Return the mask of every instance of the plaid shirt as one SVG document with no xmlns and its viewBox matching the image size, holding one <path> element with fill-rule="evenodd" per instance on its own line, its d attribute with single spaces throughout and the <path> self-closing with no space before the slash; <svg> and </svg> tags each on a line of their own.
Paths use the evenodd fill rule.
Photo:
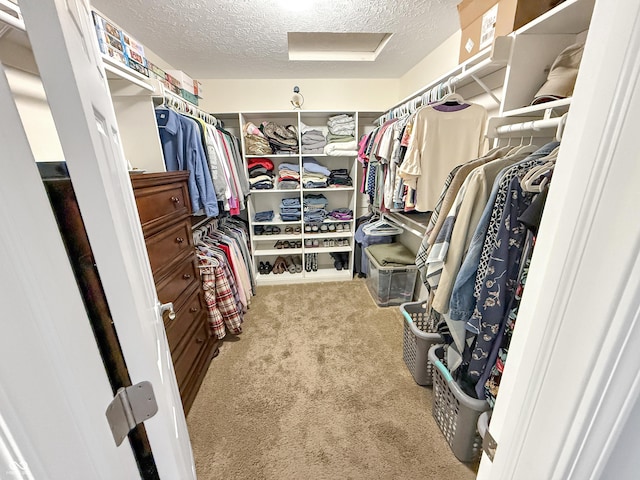
<svg viewBox="0 0 640 480">
<path fill-rule="evenodd" d="M 204 259 L 200 259 L 202 281 L 205 300 L 207 306 L 208 318 L 212 331 L 217 338 L 223 338 L 226 334 L 226 328 L 235 334 L 241 333 L 242 313 L 238 309 L 232 290 L 224 269 L 217 261 L 213 262 Z"/>
</svg>

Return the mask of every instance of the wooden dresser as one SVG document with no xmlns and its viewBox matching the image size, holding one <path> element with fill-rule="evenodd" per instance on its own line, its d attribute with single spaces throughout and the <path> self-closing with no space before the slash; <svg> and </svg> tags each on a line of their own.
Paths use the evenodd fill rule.
<svg viewBox="0 0 640 480">
<path fill-rule="evenodd" d="M 131 175 L 132 183 L 159 300 L 163 303 L 173 302 L 175 317 L 172 321 L 165 311 L 164 322 L 184 410 L 188 412 L 212 359 L 218 352 L 219 341 L 211 333 L 207 320 L 206 309 L 195 250 L 193 245 L 190 201 L 187 185 L 188 171 L 141 174 Z"/>
</svg>

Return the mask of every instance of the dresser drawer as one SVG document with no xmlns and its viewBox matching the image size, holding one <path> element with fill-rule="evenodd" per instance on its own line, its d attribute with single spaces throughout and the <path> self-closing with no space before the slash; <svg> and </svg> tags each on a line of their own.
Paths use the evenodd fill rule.
<svg viewBox="0 0 640 480">
<path fill-rule="evenodd" d="M 181 297 L 193 284 L 199 282 L 199 275 L 197 271 L 196 258 L 195 253 L 188 257 L 185 261 L 176 266 L 174 270 L 160 280 L 157 284 L 157 289 L 158 297 L 161 303 L 173 302 L 175 308 L 180 308 L 186 299 Z"/>
<path fill-rule="evenodd" d="M 165 225 L 190 214 L 189 196 L 186 182 L 179 182 L 142 188 L 135 188 L 134 193 L 142 226 L 145 236 L 152 234 L 161 229 Z"/>
<path fill-rule="evenodd" d="M 167 229 L 150 236 L 146 240 L 147 249 L 152 270 L 154 275 L 164 266 L 168 265 L 179 256 L 183 255 L 186 250 L 193 250 L 192 232 L 190 220 L 185 220 Z"/>
<path fill-rule="evenodd" d="M 184 389 L 189 378 L 193 373 L 194 366 L 197 359 L 200 355 L 209 345 L 210 330 L 203 314 L 199 320 L 199 324 L 196 329 L 191 331 L 190 336 L 183 350 L 174 362 L 174 367 L 179 387 L 181 391 Z"/>
<path fill-rule="evenodd" d="M 203 320 L 200 319 L 206 311 L 206 307 L 202 293 L 198 287 L 191 295 L 185 304 L 176 311 L 176 317 L 165 324 L 165 326 L 171 352 L 173 357 L 178 356 L 183 350 L 187 335 L 192 329 L 194 322 Z"/>
</svg>

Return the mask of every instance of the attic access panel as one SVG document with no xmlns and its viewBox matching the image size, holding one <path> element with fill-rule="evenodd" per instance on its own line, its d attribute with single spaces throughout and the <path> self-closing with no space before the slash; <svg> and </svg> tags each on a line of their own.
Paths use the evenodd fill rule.
<svg viewBox="0 0 640 480">
<path fill-rule="evenodd" d="M 370 33 L 360 32 L 344 33 L 322 32 L 288 32 L 288 42 L 289 60 L 296 61 L 374 61 L 386 45 L 391 37 L 392 33 Z"/>
</svg>

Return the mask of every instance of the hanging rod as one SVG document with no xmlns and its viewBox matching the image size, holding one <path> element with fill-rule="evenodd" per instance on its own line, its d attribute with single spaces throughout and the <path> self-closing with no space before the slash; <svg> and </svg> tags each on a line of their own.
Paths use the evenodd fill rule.
<svg viewBox="0 0 640 480">
<path fill-rule="evenodd" d="M 1 22 L 13 28 L 17 29 L 21 31 L 26 31 L 26 27 L 22 18 L 21 12 L 18 6 L 8 0 L 0 0 L 0 22 Z M 9 12 L 2 8 L 3 7 L 15 13 L 15 16 L 10 14 Z"/>
<path fill-rule="evenodd" d="M 493 131 L 487 133 L 488 138 L 506 137 L 510 137 L 512 133 L 535 132 L 550 129 L 560 129 L 563 125 L 567 117 L 563 116 L 549 119 L 536 120 L 513 124 L 494 127 Z"/>
</svg>

